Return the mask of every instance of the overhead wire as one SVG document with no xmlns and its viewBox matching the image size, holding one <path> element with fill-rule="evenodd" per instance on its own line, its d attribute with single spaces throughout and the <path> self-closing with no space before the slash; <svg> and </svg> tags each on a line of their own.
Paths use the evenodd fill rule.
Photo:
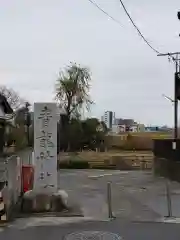
<svg viewBox="0 0 180 240">
<path fill-rule="evenodd" d="M 150 44 L 150 43 L 147 39 L 142 33 L 130 15 L 124 4 L 122 0 L 119 0 L 126 14 L 137 31 L 140 36 L 143 40 L 156 54 L 160 54 L 159 50 L 158 50 Z M 118 20 L 111 15 L 97 4 L 96 2 L 92 0 L 87 0 L 98 9 L 112 20 L 118 24 L 122 27 L 122 25 L 119 20 Z M 175 64 L 177 62 L 175 58 L 169 54 L 169 59 L 170 57 Z M 180 68 L 179 62 L 178 65 Z"/>
<path fill-rule="evenodd" d="M 129 18 L 131 22 L 138 32 L 141 37 L 145 42 L 152 50 L 158 54 L 161 53 L 158 50 L 153 47 L 143 35 L 139 29 L 136 25 L 131 17 L 122 1 L 120 0 L 121 5 L 122 5 L 124 10 Z M 87 0 L 102 12 L 114 21 L 122 26 L 119 20 L 118 20 L 111 15 L 99 6 L 96 2 L 92 0 Z"/>
<path fill-rule="evenodd" d="M 87 0 L 98 9 L 112 20 L 118 24 L 122 27 L 122 26 L 119 20 L 118 20 L 111 15 L 106 11 L 100 7 L 97 3 L 92 0 Z"/>
<path fill-rule="evenodd" d="M 144 36 L 133 20 L 130 15 L 125 6 L 122 0 L 119 0 L 125 12 L 133 25 L 137 31 L 138 33 L 144 41 L 152 50 L 158 54 L 160 54 L 160 52 L 152 46 L 149 42 Z"/>
<path fill-rule="evenodd" d="M 160 52 L 149 43 L 149 42 L 144 36 L 133 20 L 126 8 L 122 0 L 119 0 L 126 14 L 137 31 L 138 33 L 144 41 L 155 53 L 160 54 Z M 180 66 L 178 62 L 174 57 L 169 54 L 169 59 L 170 57 L 175 64 L 177 63 L 180 68 Z"/>
</svg>

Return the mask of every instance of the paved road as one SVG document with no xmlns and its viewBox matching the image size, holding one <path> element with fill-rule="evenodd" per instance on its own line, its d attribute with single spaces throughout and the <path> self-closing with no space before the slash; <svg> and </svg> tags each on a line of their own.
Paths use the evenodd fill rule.
<svg viewBox="0 0 180 240">
<path fill-rule="evenodd" d="M 108 213 L 106 201 L 107 197 L 107 182 L 112 181 L 112 191 L 113 199 L 112 197 L 113 210 L 117 217 L 127 218 L 133 220 L 143 219 L 146 220 L 153 220 L 161 218 L 167 215 L 167 204 L 165 192 L 165 180 L 161 178 L 154 178 L 150 172 L 134 171 L 130 171 L 94 170 L 63 170 L 59 172 L 59 187 L 66 190 L 69 195 L 70 204 L 78 204 L 81 208 L 85 216 L 89 217 L 93 217 L 97 219 L 107 218 Z M 180 217 L 180 183 L 171 182 L 170 186 L 172 193 L 173 216 Z M 30 149 L 21 153 L 21 157 L 24 163 L 31 161 L 31 151 Z M 92 176 L 92 178 L 88 177 Z"/>
<path fill-rule="evenodd" d="M 180 240 L 180 231 L 179 224 L 152 223 L 132 223 L 122 222 L 119 220 L 109 222 L 89 222 L 67 223 L 65 224 L 59 223 L 59 225 L 55 224 L 50 224 L 49 222 L 47 226 L 31 227 L 33 226 L 24 226 L 21 228 L 12 227 L 7 229 L 0 233 L 0 239 L 7 240 L 15 239 L 22 240 L 26 239 L 27 240 L 37 240 L 41 239 L 46 240 L 59 240 L 64 239 L 64 237 L 71 233 L 77 232 L 88 231 L 102 231 L 115 233 L 122 237 L 125 240 L 157 240 L 161 239 L 166 240 Z"/>
<path fill-rule="evenodd" d="M 98 219 L 107 219 L 108 214 L 107 209 L 107 182 L 111 180 L 112 186 L 112 207 L 113 211 L 117 217 L 132 221 L 155 221 L 167 216 L 167 204 L 165 188 L 165 179 L 161 178 L 154 178 L 151 172 L 133 171 L 117 171 L 85 170 L 75 170 L 77 171 L 63 170 L 59 174 L 59 186 L 67 191 L 69 195 L 70 201 L 78 203 L 81 207 L 83 212 L 86 217 L 92 217 Z M 173 216 L 180 217 L 180 183 L 171 182 L 170 187 L 172 195 Z"/>
<path fill-rule="evenodd" d="M 168 223 L 160 222 L 167 213 L 167 207 L 165 195 L 165 180 L 162 178 L 154 178 L 150 172 L 133 171 L 129 171 L 75 170 L 61 170 L 58 175 L 59 187 L 68 191 L 70 204 L 78 204 L 85 217 L 63 218 L 52 217 L 50 218 L 37 218 L 21 219 L 17 220 L 5 229 L 0 228 L 0 239 L 4 239 L 11 240 L 13 237 L 19 240 L 27 239 L 41 239 L 45 240 L 52 239 L 62 239 L 66 235 L 73 232 L 90 230 L 95 231 L 106 231 L 116 233 L 123 237 L 126 240 L 136 239 L 140 240 L 151 239 L 156 240 L 162 238 L 163 240 L 170 239 L 175 240 L 180 238 L 180 229 L 179 224 L 173 223 Z M 172 193 L 174 215 L 179 216 L 180 202 L 180 184 L 171 181 L 170 186 Z M 111 180 L 112 188 L 112 206 L 116 219 L 112 221 L 108 221 L 108 215 L 106 199 L 107 191 L 107 182 Z"/>
</svg>

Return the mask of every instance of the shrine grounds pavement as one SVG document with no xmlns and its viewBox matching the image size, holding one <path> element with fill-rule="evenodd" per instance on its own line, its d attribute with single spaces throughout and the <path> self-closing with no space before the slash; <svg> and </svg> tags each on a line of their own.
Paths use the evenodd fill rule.
<svg viewBox="0 0 180 240">
<path fill-rule="evenodd" d="M 152 222 L 163 221 L 164 217 L 168 215 L 167 207 L 166 186 L 166 179 L 159 177 L 154 177 L 152 172 L 140 171 L 128 171 L 106 170 L 61 170 L 59 173 L 59 186 L 67 191 L 69 195 L 69 200 L 70 204 L 77 204 L 85 217 L 90 217 L 94 219 L 108 219 L 107 194 L 107 182 L 111 182 L 112 200 L 112 210 L 116 218 L 128 221 L 135 221 Z M 176 182 L 169 182 L 169 187 L 171 192 L 172 210 L 173 217 L 180 218 L 180 184 Z"/>
<path fill-rule="evenodd" d="M 62 170 L 58 172 L 58 181 L 59 187 L 67 191 L 69 195 L 69 204 L 75 206 L 77 210 L 85 216 L 83 217 L 34 217 L 26 219 L 18 219 L 14 222 L 10 224 L 5 228 L 0 228 L 0 239 L 10 240 L 17 237 L 18 240 L 39 239 L 47 240 L 52 239 L 62 239 L 70 233 L 85 231 L 99 231 L 116 233 L 125 240 L 130 240 L 134 239 L 143 240 L 148 239 L 159 240 L 160 238 L 164 240 L 172 239 L 173 240 L 180 239 L 180 229 L 179 225 L 180 213 L 180 184 L 175 182 L 170 182 L 173 216 L 177 218 L 167 219 L 163 217 L 167 215 L 167 206 L 165 186 L 166 181 L 162 178 L 157 178 L 153 176 L 151 172 L 138 171 L 88 170 Z M 112 191 L 112 209 L 116 218 L 112 220 L 108 220 L 107 201 L 107 182 L 111 181 Z"/>
</svg>

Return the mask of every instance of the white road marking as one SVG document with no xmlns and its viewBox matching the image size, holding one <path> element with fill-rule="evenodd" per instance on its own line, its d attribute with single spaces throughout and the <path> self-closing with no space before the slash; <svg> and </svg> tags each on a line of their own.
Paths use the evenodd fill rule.
<svg viewBox="0 0 180 240">
<path fill-rule="evenodd" d="M 102 175 L 104 176 L 112 176 L 114 174 L 112 173 L 108 173 L 106 174 Z"/>
<path fill-rule="evenodd" d="M 103 177 L 108 176 L 118 175 L 122 173 L 120 172 L 113 172 L 111 173 L 106 173 L 94 176 L 88 176 L 88 178 L 95 179 Z"/>
<path fill-rule="evenodd" d="M 97 176 L 88 176 L 88 178 L 92 179 L 96 179 L 95 180 L 102 177 L 104 175 L 101 175 Z"/>
<path fill-rule="evenodd" d="M 170 223 L 174 223 L 179 224 L 180 222 L 180 218 L 165 218 L 158 220 L 159 222 Z"/>
</svg>

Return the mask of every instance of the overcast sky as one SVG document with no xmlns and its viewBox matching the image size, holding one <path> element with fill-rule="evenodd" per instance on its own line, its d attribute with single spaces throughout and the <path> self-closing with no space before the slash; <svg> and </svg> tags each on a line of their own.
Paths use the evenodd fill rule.
<svg viewBox="0 0 180 240">
<path fill-rule="evenodd" d="M 169 96 L 173 96 L 173 77 L 174 65 L 168 62 L 167 57 L 158 57 L 140 38 L 125 14 L 118 0 L 94 0 L 104 9 L 121 22 L 121 26 L 111 20 L 86 0 L 9 0 L 5 1 L 1 0 L 0 15 L 0 27 L 1 31 L 0 44 L 0 72 L 1 84 L 11 87 L 32 103 L 36 101 L 51 101 L 53 98 L 54 86 L 59 70 L 71 61 L 77 62 L 90 68 L 92 73 L 92 84 L 91 95 L 96 104 L 92 109 L 92 115 L 100 117 L 106 109 L 115 111 L 117 117 L 132 118 L 140 122 L 148 124 L 166 124 L 173 125 L 172 104 L 162 97 L 163 93 Z M 180 31 L 180 22 L 177 18 L 177 12 L 180 8 L 180 0 L 153 0 L 149 1 L 141 0 L 123 0 L 132 17 L 148 40 L 161 52 L 180 51 L 180 39 L 178 35 Z"/>
</svg>

